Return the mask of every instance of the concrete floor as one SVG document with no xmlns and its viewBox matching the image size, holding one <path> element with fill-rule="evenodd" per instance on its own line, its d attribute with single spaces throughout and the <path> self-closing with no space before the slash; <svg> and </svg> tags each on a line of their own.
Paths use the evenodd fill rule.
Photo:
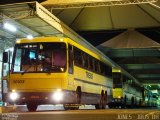
<svg viewBox="0 0 160 120">
<path fill-rule="evenodd" d="M 37 112 L 27 112 L 26 106 L 18 106 L 16 109 L 16 111 L 13 111 L 9 113 L 6 112 L 1 114 L 2 118 L 2 120 L 160 120 L 160 109 L 158 108 L 152 108 L 134 109 L 114 109 L 96 110 L 95 111 L 94 106 L 81 106 L 81 110 L 70 110 L 64 111 L 63 107 L 60 105 L 55 106 L 49 105 L 51 106 L 46 106 L 42 105 L 44 106 L 39 106 Z M 24 111 L 19 111 L 22 110 Z"/>
</svg>

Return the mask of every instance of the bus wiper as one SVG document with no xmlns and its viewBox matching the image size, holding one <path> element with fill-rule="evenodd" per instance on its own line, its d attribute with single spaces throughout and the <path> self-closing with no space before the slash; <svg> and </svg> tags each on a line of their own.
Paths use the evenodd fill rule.
<svg viewBox="0 0 160 120">
<path fill-rule="evenodd" d="M 46 71 L 47 73 L 51 73 L 51 71 L 57 71 L 58 70 L 59 72 L 60 68 L 61 67 L 54 65 L 46 67 L 45 66 L 44 71 Z"/>
<path fill-rule="evenodd" d="M 34 66 L 34 64 L 32 64 L 24 70 L 21 74 L 24 75 L 24 73 L 26 73 L 30 68 Z"/>
<path fill-rule="evenodd" d="M 24 73 L 26 73 L 31 67 L 36 66 L 37 66 L 36 62 L 34 61 L 35 62 L 31 61 L 31 65 L 24 70 L 21 74 L 24 75 Z"/>
</svg>

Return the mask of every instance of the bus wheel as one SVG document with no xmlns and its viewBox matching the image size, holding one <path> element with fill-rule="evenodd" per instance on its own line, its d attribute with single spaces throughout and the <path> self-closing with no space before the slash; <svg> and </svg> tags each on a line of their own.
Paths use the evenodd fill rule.
<svg viewBox="0 0 160 120">
<path fill-rule="evenodd" d="M 112 108 L 113 106 L 112 105 L 108 105 L 108 108 Z"/>
<path fill-rule="evenodd" d="M 96 104 L 95 107 L 96 109 L 100 109 L 100 105 L 98 104 Z"/>
<path fill-rule="evenodd" d="M 28 103 L 27 105 L 28 111 L 36 111 L 36 110 L 38 106 L 37 104 Z"/>
<path fill-rule="evenodd" d="M 125 105 L 123 104 L 121 104 L 121 109 L 124 109 L 125 107 Z"/>
</svg>

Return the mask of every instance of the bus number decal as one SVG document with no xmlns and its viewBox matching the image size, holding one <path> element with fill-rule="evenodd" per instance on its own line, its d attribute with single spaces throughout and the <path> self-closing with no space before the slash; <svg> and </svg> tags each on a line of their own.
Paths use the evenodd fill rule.
<svg viewBox="0 0 160 120">
<path fill-rule="evenodd" d="M 86 77 L 91 78 L 89 79 L 93 79 L 93 74 L 87 71 L 86 72 Z"/>
<path fill-rule="evenodd" d="M 18 83 L 24 83 L 24 80 L 13 80 L 13 83 L 18 84 L 16 83 L 20 84 Z"/>
</svg>

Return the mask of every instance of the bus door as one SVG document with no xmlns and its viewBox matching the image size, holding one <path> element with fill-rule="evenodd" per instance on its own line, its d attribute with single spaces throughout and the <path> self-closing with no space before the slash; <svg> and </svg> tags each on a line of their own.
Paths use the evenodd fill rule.
<svg viewBox="0 0 160 120">
<path fill-rule="evenodd" d="M 69 43 L 68 46 L 68 85 L 74 87 L 74 76 L 73 76 L 74 74 L 74 70 L 73 57 L 74 59 L 73 54 L 74 56 L 73 51 L 73 45 L 72 47 Z"/>
<path fill-rule="evenodd" d="M 10 66 L 10 51 L 8 52 L 3 52 L 2 68 L 2 75 L 1 73 L 2 77 L 2 83 L 1 81 L 2 92 L 2 101 L 4 102 L 8 101 L 6 99 L 7 92 L 8 94 L 9 86 L 9 78 L 10 74 L 9 76 Z"/>
</svg>

